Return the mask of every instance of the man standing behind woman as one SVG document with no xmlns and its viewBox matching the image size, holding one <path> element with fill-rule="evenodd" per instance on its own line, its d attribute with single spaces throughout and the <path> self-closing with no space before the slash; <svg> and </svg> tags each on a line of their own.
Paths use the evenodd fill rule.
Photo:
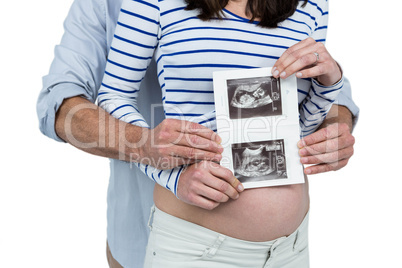
<svg viewBox="0 0 402 268">
<path fill-rule="evenodd" d="M 119 119 L 144 127 L 149 127 L 136 107 L 139 86 L 154 53 L 157 60 L 159 82 L 161 87 L 166 117 L 193 121 L 216 130 L 212 82 L 212 72 L 219 70 L 273 66 L 273 76 L 285 78 L 295 73 L 298 78 L 298 93 L 300 108 L 300 123 L 303 136 L 314 132 L 323 120 L 343 85 L 342 71 L 324 47 L 328 17 L 328 4 L 327 0 L 307 1 L 253 1 L 241 0 L 237 1 L 125 0 L 123 4 L 109 55 L 104 78 L 99 94 L 99 105 Z M 244 191 L 236 200 L 231 200 L 212 210 L 205 210 L 180 201 L 177 191 L 178 180 L 196 168 L 206 177 L 204 187 L 216 188 L 214 177 L 226 177 L 216 163 L 209 161 L 202 161 L 187 167 L 181 166 L 168 170 L 160 170 L 149 165 L 138 164 L 139 168 L 155 182 L 153 220 L 148 245 L 145 267 L 309 267 L 307 234 L 309 199 L 308 194 L 308 183 L 296 185 L 261 188 Z M 203 202 L 212 209 L 217 196 L 204 195 Z M 223 199 L 229 199 L 223 193 L 215 191 Z"/>
</svg>

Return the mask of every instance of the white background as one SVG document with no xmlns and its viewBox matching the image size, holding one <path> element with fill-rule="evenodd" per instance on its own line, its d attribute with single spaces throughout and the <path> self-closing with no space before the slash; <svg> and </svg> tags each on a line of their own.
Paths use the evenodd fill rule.
<svg viewBox="0 0 402 268">
<path fill-rule="evenodd" d="M 1 113 L 0 224 L 0 267 L 107 267 L 105 254 L 106 238 L 106 193 L 109 173 L 108 160 L 84 153 L 69 145 L 57 143 L 39 133 L 35 107 L 38 94 L 41 88 L 41 77 L 47 73 L 52 59 L 54 46 L 59 42 L 63 31 L 62 23 L 73 0 L 42 0 L 32 1 L 23 0 L 19 1 L 2 1 L 0 5 L 1 61 Z M 352 83 L 354 98 L 361 108 L 361 116 L 354 134 L 356 138 L 355 153 L 348 166 L 341 171 L 310 177 L 311 198 L 310 240 L 311 268 L 365 267 L 402 267 L 400 252 L 402 217 L 399 216 L 402 204 L 401 145 L 397 126 L 402 105 L 401 67 L 402 55 L 401 51 L 400 16 L 402 5 L 400 1 L 379 2 L 372 0 L 365 1 L 333 0 L 330 4 L 330 23 L 327 46 L 332 55 L 342 64 L 345 73 Z"/>
</svg>

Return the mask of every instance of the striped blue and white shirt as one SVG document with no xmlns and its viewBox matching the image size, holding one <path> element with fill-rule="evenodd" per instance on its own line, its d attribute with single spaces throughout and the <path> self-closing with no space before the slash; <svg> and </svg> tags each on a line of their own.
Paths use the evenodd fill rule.
<svg viewBox="0 0 402 268">
<path fill-rule="evenodd" d="M 224 19 L 214 19 L 210 21 L 202 21 L 197 18 L 198 11 L 185 11 L 185 0 L 124 0 L 110 50 L 102 85 L 99 91 L 98 100 L 99 105 L 115 117 L 130 123 L 145 127 L 149 127 L 137 107 L 136 101 L 141 83 L 152 57 L 157 60 L 158 78 L 162 93 L 165 117 L 193 121 L 216 130 L 216 125 L 212 78 L 212 72 L 220 70 L 266 67 L 272 66 L 286 49 L 309 36 L 320 42 L 325 42 L 328 18 L 328 2 L 324 0 L 308 1 L 307 7 L 301 7 L 302 1 L 294 14 L 274 29 L 266 29 L 224 9 Z M 312 79 L 298 79 L 298 96 L 300 107 L 300 125 L 303 136 L 314 132 L 323 120 L 343 85 L 343 79 L 333 86 L 325 87 Z M 149 177 L 176 195 L 178 179 L 184 167 L 179 167 L 169 170 L 160 170 L 148 165 L 138 164 L 139 168 Z"/>
</svg>

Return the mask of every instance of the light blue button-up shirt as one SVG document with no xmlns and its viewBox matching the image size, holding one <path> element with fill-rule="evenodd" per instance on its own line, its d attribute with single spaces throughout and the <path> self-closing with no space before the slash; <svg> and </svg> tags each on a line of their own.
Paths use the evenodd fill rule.
<svg viewBox="0 0 402 268">
<path fill-rule="evenodd" d="M 95 103 L 105 67 L 107 54 L 111 43 L 122 0 L 75 0 L 65 21 L 65 32 L 60 44 L 55 49 L 55 57 L 48 75 L 43 78 L 43 88 L 39 96 L 37 107 L 38 116 L 41 130 L 45 135 L 58 141 L 62 141 L 56 134 L 54 126 L 56 113 L 63 100 L 67 98 L 80 95 Z M 145 250 L 149 232 L 147 225 L 150 208 L 152 204 L 152 193 L 154 182 L 141 172 L 136 166 L 126 162 L 112 159 L 110 163 L 110 177 L 107 201 L 108 205 L 107 218 L 108 222 L 107 233 L 108 242 L 113 256 L 124 268 L 142 267 L 145 254 Z M 148 90 L 141 90 L 138 101 L 139 109 L 147 122 L 152 127 L 156 126 L 164 117 L 161 105 L 161 92 L 157 81 L 155 64 L 152 63 L 140 87 Z M 359 110 L 352 100 L 349 83 L 345 79 L 345 86 L 339 95 L 337 103 L 348 107 L 351 112 L 357 117 Z"/>
</svg>

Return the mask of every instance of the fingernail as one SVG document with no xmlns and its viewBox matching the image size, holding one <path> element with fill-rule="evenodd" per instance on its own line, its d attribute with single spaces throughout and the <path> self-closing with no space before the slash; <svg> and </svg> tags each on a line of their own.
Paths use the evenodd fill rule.
<svg viewBox="0 0 402 268">
<path fill-rule="evenodd" d="M 240 193 L 241 192 L 244 190 L 244 186 L 240 183 L 237 187 L 237 189 Z"/>
<path fill-rule="evenodd" d="M 273 67 L 271 71 L 272 75 L 274 73 L 277 68 L 278 67 Z"/>
<path fill-rule="evenodd" d="M 302 156 L 306 156 L 307 154 L 307 150 L 304 148 L 303 148 L 299 150 L 299 155 Z"/>
<path fill-rule="evenodd" d="M 308 162 L 308 158 L 304 157 L 303 156 L 300 160 L 302 164 L 307 164 Z"/>
<path fill-rule="evenodd" d="M 298 148 L 301 149 L 304 147 L 305 147 L 306 144 L 305 143 L 303 140 L 300 140 L 297 144 Z"/>
<path fill-rule="evenodd" d="M 281 79 L 282 78 L 286 77 L 286 72 L 282 72 L 280 75 Z"/>
<path fill-rule="evenodd" d="M 308 175 L 312 173 L 311 169 L 305 169 L 305 173 Z"/>
<path fill-rule="evenodd" d="M 214 160 L 220 161 L 222 159 L 222 155 L 220 154 L 216 154 L 214 158 L 216 159 Z"/>
<path fill-rule="evenodd" d="M 273 74 L 274 77 L 277 77 L 279 75 L 279 71 L 277 70 L 275 70 Z"/>
<path fill-rule="evenodd" d="M 302 76 L 302 73 L 300 72 L 299 72 L 295 75 L 299 78 L 303 77 Z"/>
</svg>

